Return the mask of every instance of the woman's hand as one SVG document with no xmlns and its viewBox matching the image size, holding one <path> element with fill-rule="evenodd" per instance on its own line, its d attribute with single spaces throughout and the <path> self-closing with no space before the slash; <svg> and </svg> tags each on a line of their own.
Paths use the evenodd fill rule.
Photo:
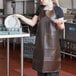
<svg viewBox="0 0 76 76">
<path fill-rule="evenodd" d="M 65 18 L 61 17 L 63 18 L 55 19 L 54 21 L 57 25 L 58 28 L 62 30 L 63 29 L 65 28 L 64 22 L 68 21 L 63 19 Z"/>
<path fill-rule="evenodd" d="M 64 22 L 65 22 L 67 21 L 62 18 L 56 19 L 52 17 L 51 19 L 55 24 L 56 22 L 56 26 L 60 29 L 61 29 L 61 30 L 65 28 Z"/>
<path fill-rule="evenodd" d="M 62 30 L 65 28 L 64 22 L 58 22 L 60 23 L 56 23 L 58 28 Z"/>
<path fill-rule="evenodd" d="M 19 14 L 14 14 L 14 16 L 17 16 L 15 17 L 21 18 L 23 16 Z"/>
</svg>

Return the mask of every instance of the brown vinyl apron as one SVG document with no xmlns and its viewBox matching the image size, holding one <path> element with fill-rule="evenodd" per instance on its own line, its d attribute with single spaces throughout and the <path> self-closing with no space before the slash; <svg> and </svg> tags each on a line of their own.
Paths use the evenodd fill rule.
<svg viewBox="0 0 76 76">
<path fill-rule="evenodd" d="M 60 68 L 61 61 L 60 48 L 58 35 L 58 31 L 56 27 L 54 26 L 56 25 L 49 20 L 51 19 L 46 16 L 45 16 L 41 18 L 38 25 L 37 30 L 36 40 L 36 44 L 35 49 L 33 55 L 33 64 L 32 62 L 33 67 L 32 65 L 33 69 L 34 69 L 39 72 L 45 73 L 58 72 L 59 72 Z"/>
</svg>

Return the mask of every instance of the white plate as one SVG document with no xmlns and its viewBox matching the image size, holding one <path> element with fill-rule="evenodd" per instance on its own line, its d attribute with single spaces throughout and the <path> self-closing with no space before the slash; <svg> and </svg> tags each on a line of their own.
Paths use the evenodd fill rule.
<svg viewBox="0 0 76 76">
<path fill-rule="evenodd" d="M 64 22 L 68 21 L 63 19 L 65 18 L 60 18 L 56 20 L 57 24 L 59 22 Z"/>
<path fill-rule="evenodd" d="M 21 24 L 18 18 L 12 15 L 11 15 L 7 17 L 6 18 L 4 23 L 6 28 L 20 28 Z"/>
</svg>

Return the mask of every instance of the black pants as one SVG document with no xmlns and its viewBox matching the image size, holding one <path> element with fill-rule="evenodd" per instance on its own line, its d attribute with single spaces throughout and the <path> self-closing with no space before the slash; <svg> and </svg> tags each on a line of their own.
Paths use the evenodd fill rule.
<svg viewBox="0 0 76 76">
<path fill-rule="evenodd" d="M 59 76 L 59 72 L 55 72 L 49 73 L 42 73 L 38 72 L 38 76 Z"/>
</svg>

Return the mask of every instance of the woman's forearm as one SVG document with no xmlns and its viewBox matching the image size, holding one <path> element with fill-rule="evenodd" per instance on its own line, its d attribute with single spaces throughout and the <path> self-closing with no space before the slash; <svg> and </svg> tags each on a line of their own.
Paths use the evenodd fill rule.
<svg viewBox="0 0 76 76">
<path fill-rule="evenodd" d="M 33 25 L 34 27 L 37 22 L 38 18 L 39 17 L 35 15 L 32 19 L 30 19 L 22 15 L 16 14 L 14 15 L 16 16 L 26 23 L 27 24 L 33 27 Z"/>
</svg>

